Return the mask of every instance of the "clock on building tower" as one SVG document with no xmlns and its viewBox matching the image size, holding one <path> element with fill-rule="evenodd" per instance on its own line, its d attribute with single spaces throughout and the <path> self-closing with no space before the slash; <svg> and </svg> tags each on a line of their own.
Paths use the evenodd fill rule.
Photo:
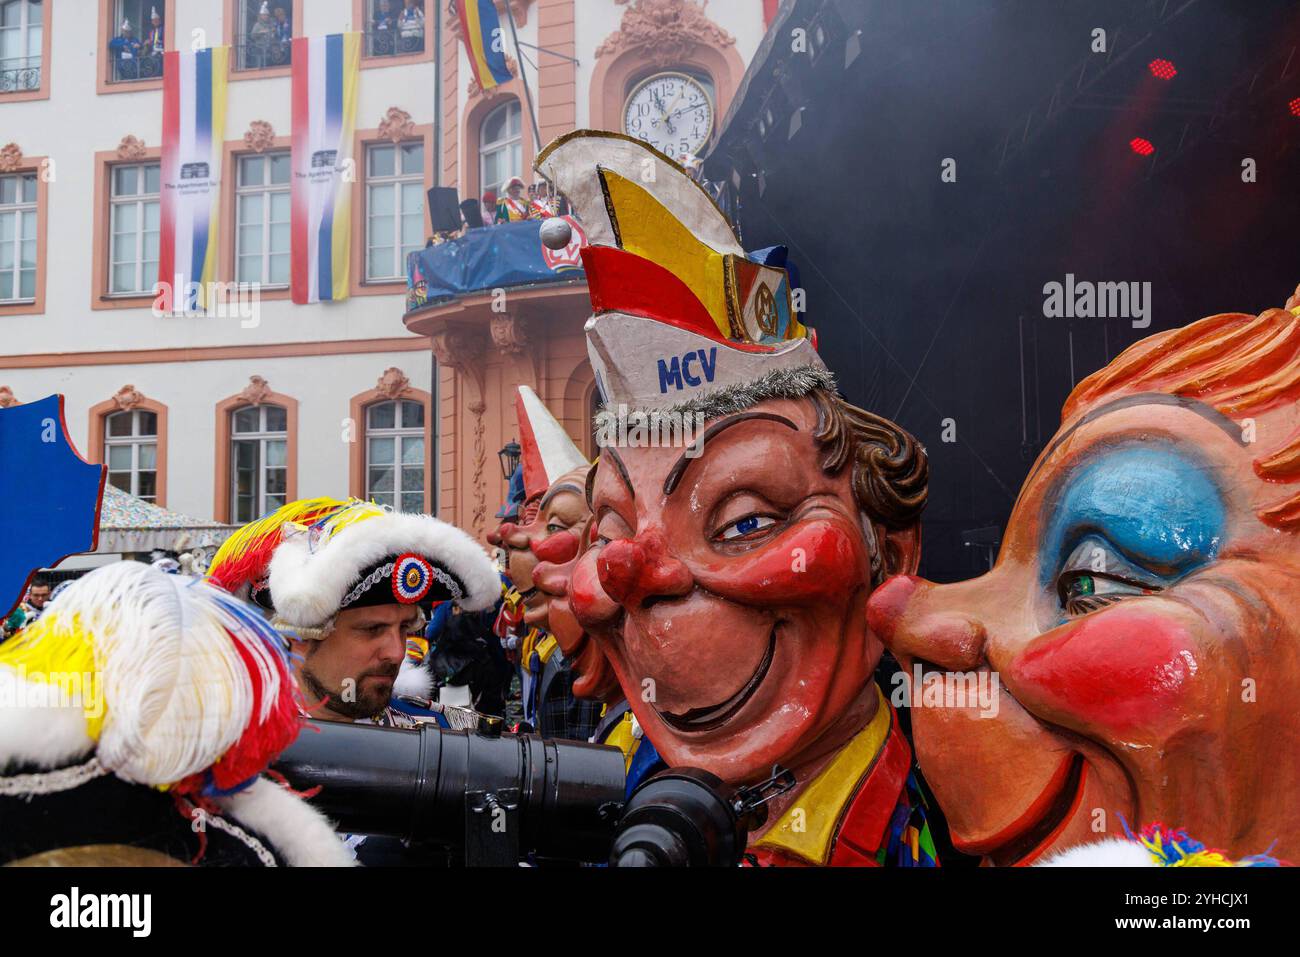
<svg viewBox="0 0 1300 957">
<path fill-rule="evenodd" d="M 709 141 L 714 124 L 714 108 L 709 92 L 700 80 L 681 72 L 661 72 L 648 77 L 636 84 L 629 95 L 624 110 L 624 133 L 642 140 L 674 159 L 680 160 L 684 154 L 697 155 Z"/>
</svg>

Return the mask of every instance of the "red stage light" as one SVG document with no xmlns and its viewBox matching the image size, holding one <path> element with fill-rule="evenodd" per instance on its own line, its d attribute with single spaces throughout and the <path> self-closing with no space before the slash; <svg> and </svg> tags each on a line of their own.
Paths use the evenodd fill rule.
<svg viewBox="0 0 1300 957">
<path fill-rule="evenodd" d="M 1138 155 L 1143 156 L 1149 156 L 1155 151 L 1155 147 L 1150 141 L 1144 138 L 1137 137 L 1132 139 L 1129 144 L 1131 150 Z"/>
<path fill-rule="evenodd" d="M 1300 117 L 1300 97 L 1291 100 L 1289 104 L 1289 109 L 1292 115 Z"/>
<path fill-rule="evenodd" d="M 1150 62 L 1148 68 L 1152 75 L 1158 79 L 1169 80 L 1173 78 L 1177 73 L 1175 66 L 1170 60 L 1159 58 Z"/>
</svg>

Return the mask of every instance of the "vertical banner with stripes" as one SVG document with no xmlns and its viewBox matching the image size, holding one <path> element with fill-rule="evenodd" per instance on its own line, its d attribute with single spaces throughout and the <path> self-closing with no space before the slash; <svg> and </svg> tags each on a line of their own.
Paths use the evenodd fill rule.
<svg viewBox="0 0 1300 957">
<path fill-rule="evenodd" d="M 351 190 L 357 175 L 353 147 L 362 34 L 358 33 L 294 38 L 292 52 L 292 136 L 291 289 L 293 302 L 300 303 L 348 299 L 351 245 Z"/>
<path fill-rule="evenodd" d="M 504 36 L 493 0 L 453 0 L 452 6 L 460 22 L 462 36 L 473 75 L 480 88 L 485 91 L 512 79 L 505 56 Z"/>
<path fill-rule="evenodd" d="M 159 283 L 163 290 L 171 289 L 170 299 L 176 312 L 208 306 L 210 284 L 216 280 L 220 194 L 225 127 L 228 46 L 189 52 L 167 51 L 164 64 L 159 253 Z"/>
</svg>

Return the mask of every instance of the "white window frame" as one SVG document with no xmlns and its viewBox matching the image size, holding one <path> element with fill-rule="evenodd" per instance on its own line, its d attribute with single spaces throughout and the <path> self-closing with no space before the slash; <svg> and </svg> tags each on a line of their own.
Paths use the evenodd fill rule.
<svg viewBox="0 0 1300 957">
<path fill-rule="evenodd" d="M 276 193 L 291 194 L 291 183 L 277 184 L 270 183 L 271 160 L 273 156 L 290 156 L 289 150 L 273 150 L 260 154 L 241 154 L 237 156 L 235 173 L 237 182 L 235 206 L 235 277 L 237 282 L 258 282 L 264 289 L 283 289 L 289 287 L 289 282 L 273 283 L 269 281 L 271 257 L 270 243 L 271 215 L 271 196 Z M 262 194 L 262 222 L 258 224 L 261 231 L 261 256 L 262 264 L 259 280 L 244 280 L 239 273 L 244 252 L 241 246 L 245 223 L 240 219 L 244 196 Z M 264 184 L 251 186 L 242 182 L 243 160 L 259 155 L 266 160 L 264 164 Z"/>
<path fill-rule="evenodd" d="M 0 27 L 0 34 L 7 32 L 17 32 L 21 40 L 20 47 L 24 51 L 22 55 L 8 58 L 0 57 L 0 72 L 7 71 L 20 72 L 33 69 L 40 71 L 44 70 L 43 57 L 43 32 L 46 27 L 44 4 L 36 5 L 27 0 L 21 0 L 21 14 L 19 24 L 14 27 Z M 41 83 L 38 71 L 38 79 L 35 85 L 16 86 L 10 92 L 22 92 L 40 89 Z M 30 15 L 34 6 L 40 6 L 41 18 L 39 22 L 33 23 Z M 36 33 L 36 53 L 32 53 L 32 30 Z M 3 50 L 3 42 L 0 38 L 0 50 Z"/>
<path fill-rule="evenodd" d="M 103 462 L 110 473 L 124 471 L 111 468 L 110 448 L 128 446 L 132 449 L 130 469 L 130 488 L 128 493 L 145 501 L 156 503 L 158 488 L 158 453 L 159 437 L 157 433 L 158 414 L 148 409 L 134 409 L 111 413 L 104 417 L 104 441 Z M 139 491 L 140 465 L 140 451 L 142 446 L 152 445 L 155 450 L 155 461 L 154 468 L 144 470 L 153 472 L 155 476 L 155 491 L 153 496 L 142 496 Z M 129 415 L 131 422 L 131 431 L 129 435 L 115 436 L 111 434 L 111 419 Z M 151 435 L 140 434 L 142 414 L 150 414 L 155 416 L 155 432 Z"/>
<path fill-rule="evenodd" d="M 522 107 L 519 101 L 514 97 L 490 111 L 479 126 L 479 138 L 478 149 L 479 163 L 480 195 L 487 190 L 497 191 L 499 197 L 505 179 L 495 182 L 489 182 L 487 175 L 487 160 L 489 156 L 512 151 L 517 148 L 519 157 L 518 161 L 507 164 L 505 178 L 523 175 L 522 166 Z M 503 128 L 506 134 L 504 138 L 488 142 L 484 141 L 485 132 L 488 126 L 488 121 L 500 112 L 513 110 L 517 114 L 519 119 L 517 132 L 511 134 L 511 125 L 508 118 Z"/>
<path fill-rule="evenodd" d="M 29 201 L 19 198 L 14 203 L 0 205 L 0 218 L 12 216 L 14 221 L 13 238 L 9 244 L 12 248 L 13 264 L 12 279 L 9 289 L 0 288 L 0 303 L 9 304 L 35 303 L 35 287 L 32 296 L 21 296 L 21 287 L 23 270 L 21 259 L 23 242 L 28 238 L 35 240 L 38 260 L 40 253 L 38 199 Z M 1 176 L 0 180 L 16 180 L 16 197 L 21 197 L 25 191 L 25 179 L 31 177 L 34 186 L 36 174 L 29 172 L 17 172 Z M 26 236 L 22 227 L 30 221 L 33 234 L 30 238 Z M 39 266 L 33 263 L 33 282 L 39 279 Z"/>
<path fill-rule="evenodd" d="M 402 242 L 402 227 L 404 218 L 407 214 L 402 211 L 401 197 L 404 185 L 418 184 L 422 195 L 425 189 L 424 167 L 428 159 L 427 155 L 422 155 L 421 170 L 417 173 L 400 173 L 402 148 L 419 145 L 423 151 L 428 147 L 421 138 L 397 143 L 375 143 L 367 146 L 365 160 L 366 179 L 365 276 L 366 282 L 394 282 L 406 279 L 406 254 L 423 247 L 423 240 L 412 246 L 404 246 Z M 393 194 L 393 233 L 388 244 L 393 249 L 395 274 L 379 276 L 371 274 L 371 251 L 376 245 L 372 240 L 373 199 L 376 189 L 388 188 Z M 394 173 L 386 176 L 371 175 L 371 157 L 377 150 L 392 150 L 394 158 Z M 422 201 L 418 215 L 423 227 L 424 205 Z"/>
<path fill-rule="evenodd" d="M 283 470 L 285 474 L 285 492 L 279 497 L 288 498 L 289 458 L 289 441 L 288 410 L 283 406 L 269 404 L 241 406 L 229 412 L 230 466 L 228 480 L 229 484 L 230 510 L 233 522 L 245 523 L 256 519 L 270 511 L 267 504 L 267 474 L 270 469 Z M 240 499 L 238 492 L 238 457 L 236 447 L 239 442 L 257 442 L 255 513 L 250 517 L 241 517 L 238 512 Z M 257 409 L 259 429 L 255 432 L 239 432 L 235 430 L 236 415 L 250 408 Z M 285 466 L 267 466 L 266 446 L 269 441 L 283 441 L 285 446 Z M 267 428 L 267 412 L 271 408 L 285 413 L 286 427 L 284 431 L 272 431 Z"/>
<path fill-rule="evenodd" d="M 151 204 L 159 206 L 160 215 L 160 193 L 138 193 L 118 198 L 116 194 L 117 176 L 119 170 L 134 167 L 139 171 L 137 180 L 140 190 L 144 188 L 147 168 L 154 167 L 160 169 L 160 162 L 154 162 L 114 164 L 109 167 L 110 191 L 109 239 L 107 252 L 108 260 L 108 288 L 110 296 L 138 296 L 152 294 L 158 277 L 148 278 L 144 275 L 144 246 L 146 230 L 144 226 L 146 207 Z M 135 254 L 133 260 L 114 261 L 114 238 L 117 233 L 115 227 L 119 209 L 131 205 L 137 206 Z M 113 267 L 134 261 L 136 276 L 136 287 L 131 290 L 114 289 L 117 270 Z M 158 230 L 161 238 L 161 221 Z"/>
<path fill-rule="evenodd" d="M 364 463 L 365 499 L 370 502 L 376 493 L 371 486 L 371 438 L 394 438 L 394 461 L 387 463 L 372 463 L 377 467 L 394 469 L 393 490 L 377 494 L 392 495 L 394 510 L 402 511 L 402 498 L 404 494 L 417 494 L 417 490 L 404 488 L 402 482 L 403 463 L 402 458 L 403 445 L 406 440 L 418 438 L 426 445 L 420 463 L 423 479 L 418 491 L 421 501 L 421 511 L 428 498 L 428 454 L 426 430 L 425 425 L 407 427 L 404 423 L 404 403 L 411 403 L 422 408 L 426 423 L 431 412 L 418 399 L 401 398 L 372 403 L 365 408 L 365 430 Z M 395 405 L 394 416 L 394 428 L 373 428 L 370 424 L 372 410 L 384 405 Z"/>
</svg>

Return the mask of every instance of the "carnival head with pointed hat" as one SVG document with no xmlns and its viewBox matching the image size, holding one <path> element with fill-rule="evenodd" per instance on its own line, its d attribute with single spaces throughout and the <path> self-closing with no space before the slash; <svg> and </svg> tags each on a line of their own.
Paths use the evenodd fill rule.
<svg viewBox="0 0 1300 957">
<path fill-rule="evenodd" d="M 519 522 L 504 524 L 499 530 L 500 542 L 507 554 L 507 573 L 527 607 L 526 620 L 529 625 L 545 626 L 547 598 L 534 587 L 532 573 L 542 553 L 554 557 L 557 548 L 566 551 L 570 537 L 573 541 L 572 553 L 576 554 L 576 534 L 589 516 L 583 487 L 590 463 L 534 391 L 526 385 L 518 387 L 516 410 L 520 432 L 521 462 L 525 497 Z"/>
<path fill-rule="evenodd" d="M 569 604 L 607 656 L 642 727 L 669 764 L 701 766 L 730 781 L 752 781 L 769 775 L 774 762 L 812 775 L 811 765 L 852 741 L 880 710 L 871 675 L 883 649 L 865 627 L 864 609 L 870 590 L 890 573 L 915 569 L 928 474 L 924 450 L 902 428 L 844 402 L 792 304 L 788 274 L 767 258 L 748 257 L 710 196 L 679 165 L 641 142 L 617 134 L 577 132 L 544 149 L 537 166 L 574 203 L 591 243 L 582 252 L 594 314 L 586 326 L 589 353 L 607 410 L 702 414 L 709 426 L 692 442 L 605 445 L 588 490 L 596 526 L 591 546 L 577 558 L 569 584 Z"/>
<path fill-rule="evenodd" d="M 219 550 L 208 573 L 212 579 L 234 593 L 243 594 L 274 613 L 273 623 L 296 643 L 303 660 L 296 662 L 299 681 L 315 699 L 327 699 L 319 717 L 369 717 L 387 705 L 393 682 L 405 657 L 407 633 L 421 628 L 422 617 L 417 606 L 436 601 L 452 601 L 469 611 L 490 607 L 499 595 L 499 579 L 489 557 L 465 532 L 426 515 L 398 513 L 372 503 L 324 498 L 294 502 L 237 531 Z M 353 694 L 342 693 L 351 680 Z"/>
<path fill-rule="evenodd" d="M 634 410 L 700 412 L 708 417 L 738 411 L 768 397 L 799 398 L 817 388 L 834 389 L 834 380 L 817 353 L 814 333 L 803 325 L 794 309 L 788 274 L 781 266 L 747 256 L 723 214 L 701 186 L 672 160 L 640 141 L 618 134 L 581 131 L 559 139 L 540 154 L 536 166 L 574 203 L 590 242 L 582 253 L 594 315 L 587 323 L 588 351 L 605 404 Z"/>
</svg>

